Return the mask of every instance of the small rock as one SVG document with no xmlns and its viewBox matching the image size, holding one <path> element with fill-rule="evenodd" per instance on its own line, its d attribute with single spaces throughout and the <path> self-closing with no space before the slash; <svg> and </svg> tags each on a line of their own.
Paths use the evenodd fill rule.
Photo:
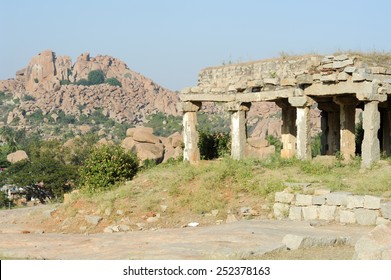
<svg viewBox="0 0 391 280">
<path fill-rule="evenodd" d="M 149 223 L 154 223 L 158 221 L 159 219 L 160 218 L 156 216 L 154 217 L 148 217 L 146 221 Z"/>
<path fill-rule="evenodd" d="M 130 227 L 127 225 L 122 224 L 120 225 L 119 226 L 120 231 L 124 231 L 125 232 L 130 230 Z"/>
<path fill-rule="evenodd" d="M 93 225 L 97 225 L 102 219 L 102 217 L 98 216 L 87 215 L 86 217 L 85 215 L 85 220 L 89 223 Z"/>
<path fill-rule="evenodd" d="M 80 225 L 79 230 L 83 232 L 87 230 L 87 227 L 85 226 L 81 226 Z"/>
<path fill-rule="evenodd" d="M 195 227 L 199 226 L 199 223 L 197 222 L 191 222 L 186 225 L 189 227 Z"/>
<path fill-rule="evenodd" d="M 220 210 L 215 209 L 211 211 L 212 216 L 216 217 L 218 215 L 219 211 Z"/>
<path fill-rule="evenodd" d="M 249 207 L 241 207 L 240 210 L 241 213 L 244 214 L 248 214 L 250 212 L 251 208 Z"/>
<path fill-rule="evenodd" d="M 123 215 L 124 211 L 123 213 L 123 210 L 117 210 L 116 213 L 118 215 Z"/>
<path fill-rule="evenodd" d="M 168 206 L 166 205 L 160 205 L 160 208 L 163 213 L 167 210 Z"/>
<path fill-rule="evenodd" d="M 226 223 L 230 223 L 237 222 L 238 220 L 234 214 L 228 214 L 227 216 Z"/>
<path fill-rule="evenodd" d="M 113 211 L 109 208 L 105 209 L 105 212 L 104 212 L 106 216 L 110 216 L 112 212 Z"/>
<path fill-rule="evenodd" d="M 111 226 L 106 227 L 103 231 L 105 233 L 113 233 L 114 232 Z"/>
<path fill-rule="evenodd" d="M 136 223 L 136 225 L 141 231 L 145 226 L 145 224 L 143 223 Z"/>
</svg>

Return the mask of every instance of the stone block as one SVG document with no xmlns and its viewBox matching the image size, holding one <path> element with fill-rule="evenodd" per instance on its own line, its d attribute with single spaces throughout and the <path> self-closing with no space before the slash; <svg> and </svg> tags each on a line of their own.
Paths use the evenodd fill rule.
<svg viewBox="0 0 391 280">
<path fill-rule="evenodd" d="M 339 219 L 340 217 L 340 223 L 344 223 L 351 224 L 356 222 L 355 213 L 352 211 L 346 210 L 342 210 L 338 213 L 340 214 Z"/>
<path fill-rule="evenodd" d="M 390 253 L 391 249 L 391 228 L 385 225 L 378 225 L 370 232 L 366 235 L 362 237 L 356 242 L 355 247 L 355 254 L 354 259 L 371 260 L 390 259 L 391 255 Z"/>
<path fill-rule="evenodd" d="M 282 243 L 290 250 L 295 250 L 301 248 L 322 247 L 327 246 L 331 246 L 341 244 L 346 244 L 350 238 L 344 237 L 322 236 L 305 236 L 290 234 L 288 234 L 283 237 Z"/>
<path fill-rule="evenodd" d="M 312 201 L 313 205 L 324 205 L 326 202 L 326 197 L 322 195 L 318 196 L 313 196 Z"/>
<path fill-rule="evenodd" d="M 294 198 L 294 194 L 286 192 L 276 192 L 275 195 L 275 202 L 286 203 L 290 203 L 292 202 Z"/>
<path fill-rule="evenodd" d="M 339 81 L 346 81 L 348 79 L 349 75 L 345 72 L 340 72 L 339 74 L 338 72 L 337 79 Z"/>
<path fill-rule="evenodd" d="M 351 59 L 346 59 L 348 60 L 340 61 L 334 61 L 332 67 L 332 68 L 336 69 L 343 68 L 347 66 L 355 64 L 353 63 L 355 62 Z"/>
<path fill-rule="evenodd" d="M 323 196 L 328 194 L 332 191 L 329 189 L 316 189 L 314 192 L 315 197 L 317 195 L 321 195 Z"/>
<path fill-rule="evenodd" d="M 289 213 L 289 219 L 292 220 L 297 221 L 301 221 L 302 219 L 302 209 L 303 208 L 299 207 L 292 206 L 291 208 L 290 206 Z"/>
<path fill-rule="evenodd" d="M 312 195 L 308 195 L 298 194 L 296 196 L 296 203 L 294 203 L 298 206 L 308 206 L 312 205 Z"/>
<path fill-rule="evenodd" d="M 256 148 L 260 148 L 267 147 L 269 146 L 269 142 L 267 140 L 260 137 L 251 137 L 247 139 L 247 143 L 251 146 Z"/>
<path fill-rule="evenodd" d="M 387 219 L 391 219 L 391 202 L 385 202 L 387 203 L 382 203 L 380 209 L 382 216 Z"/>
<path fill-rule="evenodd" d="M 289 214 L 289 205 L 287 204 L 279 203 L 275 203 L 273 206 L 274 217 L 280 220 L 286 218 Z"/>
<path fill-rule="evenodd" d="M 378 215 L 377 211 L 373 210 L 365 209 L 356 209 L 355 212 L 355 217 L 358 224 L 363 225 L 375 225 Z"/>
<path fill-rule="evenodd" d="M 308 221 L 311 220 L 317 220 L 319 216 L 319 208 L 316 206 L 306 206 L 308 207 L 303 207 L 302 210 L 304 220 Z"/>
<path fill-rule="evenodd" d="M 334 57 L 334 61 L 341 61 L 348 60 L 349 58 L 346 54 L 342 54 Z"/>
<path fill-rule="evenodd" d="M 281 80 L 280 85 L 283 86 L 295 86 L 296 84 L 296 79 L 292 77 L 290 78 L 286 78 Z"/>
<path fill-rule="evenodd" d="M 352 195 L 347 197 L 347 206 L 345 206 L 349 209 L 358 208 L 363 208 L 364 206 L 364 196 Z"/>
<path fill-rule="evenodd" d="M 345 66 L 344 72 L 349 73 L 347 74 L 351 74 L 355 72 L 356 71 L 356 67 L 352 66 L 347 66 L 346 68 Z"/>
<path fill-rule="evenodd" d="M 335 82 L 337 80 L 337 76 L 334 72 L 333 74 L 322 76 L 321 77 L 320 81 L 323 82 Z"/>
<path fill-rule="evenodd" d="M 326 198 L 327 205 L 334 206 L 347 206 L 347 197 L 351 195 L 351 193 L 347 192 L 334 192 L 327 195 Z"/>
<path fill-rule="evenodd" d="M 382 217 L 377 217 L 376 221 L 376 225 L 384 224 L 385 225 L 389 225 L 391 222 L 390 220 Z"/>
<path fill-rule="evenodd" d="M 381 199 L 380 197 L 371 196 L 367 195 L 365 195 L 364 198 L 364 208 L 369 209 L 380 209 Z"/>
<path fill-rule="evenodd" d="M 336 208 L 338 207 L 334 206 L 322 205 L 319 209 L 319 219 L 322 220 L 331 221 L 335 220 L 335 216 Z"/>
</svg>

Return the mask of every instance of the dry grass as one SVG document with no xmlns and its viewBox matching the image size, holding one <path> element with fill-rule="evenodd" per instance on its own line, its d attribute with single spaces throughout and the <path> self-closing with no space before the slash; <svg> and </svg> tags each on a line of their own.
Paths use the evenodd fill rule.
<svg viewBox="0 0 391 280">
<path fill-rule="evenodd" d="M 307 161 L 285 160 L 276 157 L 263 161 L 235 161 L 229 158 L 212 161 L 202 161 L 195 166 L 184 163 L 163 164 L 141 172 L 131 181 L 114 190 L 107 192 L 93 195 L 81 194 L 73 198 L 71 202 L 65 205 L 55 213 L 60 221 L 71 217 L 78 226 L 83 225 L 83 215 L 101 215 L 105 219 L 92 231 L 99 232 L 105 226 L 128 221 L 133 225 L 144 222 L 145 228 L 162 227 L 180 227 L 192 221 L 197 221 L 201 224 L 214 224 L 219 220 L 225 220 L 228 213 L 233 213 L 239 218 L 269 218 L 275 192 L 283 190 L 286 182 L 301 183 L 311 183 L 310 187 L 304 190 L 299 186 L 293 191 L 310 193 L 317 188 L 328 188 L 334 191 L 349 191 L 353 193 L 383 196 L 391 199 L 391 164 L 387 161 L 382 161 L 370 170 L 360 171 L 359 161 L 355 161 L 350 164 L 345 165 L 337 161 L 331 164 L 325 164 Z M 242 215 L 240 207 L 249 207 L 255 211 L 252 217 Z M 146 222 L 147 217 L 159 215 L 159 222 L 150 224 Z M 70 227 L 64 231 L 79 231 L 78 227 Z M 218 210 L 218 216 L 211 215 L 212 210 Z M 118 214 L 118 209 L 123 214 Z"/>
</svg>

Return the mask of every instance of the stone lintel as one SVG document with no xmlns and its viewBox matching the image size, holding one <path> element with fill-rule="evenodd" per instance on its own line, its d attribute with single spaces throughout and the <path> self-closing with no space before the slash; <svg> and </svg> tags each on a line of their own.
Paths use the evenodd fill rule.
<svg viewBox="0 0 391 280">
<path fill-rule="evenodd" d="M 255 92 L 232 93 L 228 92 L 208 93 L 199 93 L 179 94 L 180 101 L 196 101 L 227 102 L 235 101 L 248 102 L 271 101 L 294 96 L 294 88 L 287 88 L 285 89 L 280 89 L 267 91 Z"/>
<path fill-rule="evenodd" d="M 236 101 L 234 102 L 229 102 L 225 104 L 225 107 L 227 111 L 246 111 L 250 110 L 251 104 L 252 103 L 246 102 L 241 102 Z"/>
<path fill-rule="evenodd" d="M 359 101 L 358 100 L 356 97 L 352 96 L 334 96 L 333 99 L 334 102 L 339 105 L 357 105 Z"/>
<path fill-rule="evenodd" d="M 183 112 L 195 112 L 199 111 L 202 105 L 202 103 L 198 101 L 188 101 L 186 102 L 181 102 L 177 104 L 177 107 L 178 111 Z"/>
<path fill-rule="evenodd" d="M 289 97 L 288 100 L 291 105 L 295 107 L 308 107 L 314 104 L 315 102 L 313 99 L 307 96 L 296 96 L 292 97 Z"/>
</svg>

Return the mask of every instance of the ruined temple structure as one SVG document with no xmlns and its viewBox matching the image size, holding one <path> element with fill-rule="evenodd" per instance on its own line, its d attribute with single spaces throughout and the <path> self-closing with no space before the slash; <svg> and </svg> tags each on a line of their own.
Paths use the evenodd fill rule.
<svg viewBox="0 0 391 280">
<path fill-rule="evenodd" d="M 202 108 L 202 102 L 214 102 L 225 103 L 226 109 L 231 112 L 232 158 L 237 159 L 245 158 L 246 140 L 246 113 L 254 102 L 274 101 L 282 110 L 282 126 L 281 130 L 283 147 L 281 153 L 282 157 L 296 157 L 300 159 L 311 159 L 310 134 L 310 110 L 317 108 L 321 111 L 322 155 L 334 155 L 338 150 L 345 160 L 353 159 L 356 150 L 355 137 L 356 110 L 362 109 L 364 136 L 361 149 L 362 167 L 367 167 L 379 160 L 381 152 L 391 155 L 391 97 L 391 66 L 369 55 L 341 55 L 332 56 L 308 56 L 283 58 L 207 68 L 200 71 L 198 85 L 182 90 L 180 96 L 181 102 L 179 107 L 183 114 L 184 138 L 184 159 L 194 163 L 201 158 L 198 147 L 197 120 L 196 112 Z"/>
</svg>

